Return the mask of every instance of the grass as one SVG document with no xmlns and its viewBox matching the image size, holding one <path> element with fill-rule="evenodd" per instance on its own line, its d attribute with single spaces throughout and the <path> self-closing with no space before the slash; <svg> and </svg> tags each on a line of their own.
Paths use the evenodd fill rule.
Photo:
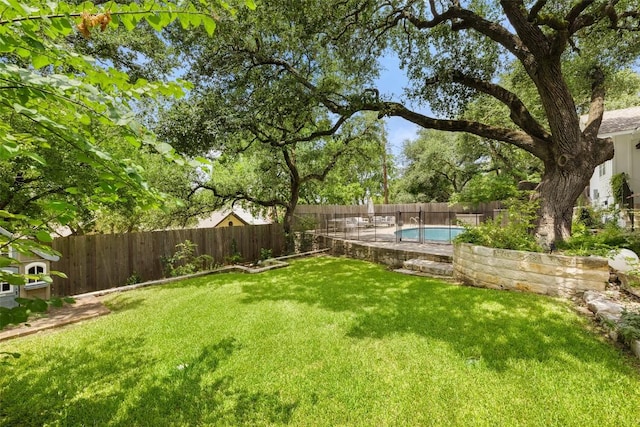
<svg viewBox="0 0 640 427">
<path fill-rule="evenodd" d="M 215 275 L 111 296 L 107 300 L 113 314 L 58 331 L 0 344 L 0 351 L 18 351 L 23 357 L 0 367 L 0 425 L 112 425 L 119 426 L 202 425 L 312 425 L 623 426 L 637 425 L 640 414 L 640 376 L 638 366 L 630 356 L 598 338 L 565 302 L 541 296 L 453 286 L 434 280 L 400 275 L 364 262 L 324 257 L 297 261 L 287 268 L 258 275 L 229 274 Z"/>
</svg>

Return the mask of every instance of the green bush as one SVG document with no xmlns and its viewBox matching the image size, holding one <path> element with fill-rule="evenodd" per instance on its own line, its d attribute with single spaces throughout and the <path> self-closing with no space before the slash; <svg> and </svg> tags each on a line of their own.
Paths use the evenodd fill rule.
<svg viewBox="0 0 640 427">
<path fill-rule="evenodd" d="M 189 240 L 185 241 L 176 245 L 174 254 L 169 257 L 162 257 L 161 261 L 163 265 L 165 277 L 173 277 L 191 274 L 212 269 L 214 265 L 213 258 L 206 254 L 195 256 L 197 245 Z"/>
<path fill-rule="evenodd" d="M 572 234 L 571 238 L 564 242 L 559 243 L 558 248 L 571 255 L 586 256 L 594 255 L 607 256 L 611 250 L 622 248 L 630 249 L 636 253 L 640 253 L 640 235 L 623 229 L 613 222 L 605 223 L 602 229 L 596 230 L 591 230 L 580 218 L 573 222 Z"/>
<path fill-rule="evenodd" d="M 640 340 L 640 311 L 626 311 L 626 310 L 622 313 L 619 325 L 618 325 L 620 334 L 624 342 L 630 345 L 636 340 Z"/>
<path fill-rule="evenodd" d="M 125 285 L 132 285 L 137 284 L 142 282 L 143 280 L 140 274 L 134 271 L 132 275 L 128 277 L 125 283 Z"/>
<path fill-rule="evenodd" d="M 273 257 L 273 253 L 272 249 L 268 249 L 262 248 L 260 250 L 260 260 L 263 261 L 269 259 Z"/>
<path fill-rule="evenodd" d="M 508 209 L 505 216 L 501 216 L 487 221 L 477 226 L 473 226 L 464 224 L 465 230 L 455 238 L 455 241 L 496 248 L 508 249 L 538 252 L 543 250 L 536 241 L 533 235 L 533 225 L 536 218 L 538 203 L 534 201 L 525 201 L 517 199 L 513 199 L 507 202 Z"/>
<path fill-rule="evenodd" d="M 225 261 L 229 264 L 238 264 L 242 262 L 243 258 L 241 254 L 238 249 L 237 243 L 235 239 L 232 239 L 231 244 L 231 253 L 230 255 L 225 257 Z"/>
</svg>

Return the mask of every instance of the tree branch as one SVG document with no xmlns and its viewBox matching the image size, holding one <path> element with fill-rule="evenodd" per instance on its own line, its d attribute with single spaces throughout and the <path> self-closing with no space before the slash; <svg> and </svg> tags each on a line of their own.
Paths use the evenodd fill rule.
<svg viewBox="0 0 640 427">
<path fill-rule="evenodd" d="M 604 104 L 605 90 L 604 88 L 605 76 L 601 68 L 596 68 L 591 72 L 592 84 L 592 91 L 589 112 L 586 125 L 582 133 L 585 139 L 591 140 L 596 139 L 602 122 L 604 110 Z"/>
<path fill-rule="evenodd" d="M 280 200 L 275 199 L 263 200 L 252 197 L 240 191 L 228 194 L 220 193 L 215 186 L 207 185 L 209 184 L 198 183 L 194 188 L 188 198 L 192 197 L 198 190 L 202 189 L 211 191 L 214 195 L 216 197 L 225 201 L 234 203 L 238 201 L 245 201 L 265 207 L 271 207 L 280 206 L 286 208 L 286 204 Z"/>
<path fill-rule="evenodd" d="M 532 7 L 530 10 L 527 18 L 529 22 L 534 22 L 538 21 L 539 17 L 539 13 L 542 9 L 547 4 L 547 0 L 538 0 Z"/>
<path fill-rule="evenodd" d="M 520 40 L 534 56 L 538 57 L 547 55 L 550 49 L 550 44 L 549 40 L 539 27 L 530 21 L 522 0 L 501 0 L 500 3 L 509 21 L 514 28 Z"/>
<path fill-rule="evenodd" d="M 529 152 L 544 161 L 550 158 L 547 142 L 520 131 L 492 126 L 477 122 L 465 120 L 457 120 L 435 119 L 410 110 L 400 103 L 390 102 L 383 102 L 363 106 L 362 110 L 378 111 L 380 118 L 386 116 L 396 116 L 401 117 L 424 128 L 431 129 L 455 132 L 464 132 L 487 138 L 505 142 L 512 144 Z"/>
<path fill-rule="evenodd" d="M 453 81 L 474 89 L 489 95 L 496 99 L 508 107 L 510 111 L 510 117 L 513 122 L 523 130 L 534 137 L 550 142 L 551 136 L 530 113 L 524 104 L 516 94 L 498 85 L 464 74 L 459 71 L 454 71 L 452 74 Z"/>
</svg>

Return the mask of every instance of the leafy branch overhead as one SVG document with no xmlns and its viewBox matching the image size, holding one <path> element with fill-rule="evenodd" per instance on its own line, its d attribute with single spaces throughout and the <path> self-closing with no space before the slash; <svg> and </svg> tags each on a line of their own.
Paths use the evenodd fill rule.
<svg viewBox="0 0 640 427">
<path fill-rule="evenodd" d="M 78 33 L 91 38 L 99 31 L 107 31 L 121 27 L 130 31 L 143 22 L 158 32 L 175 22 L 186 28 L 202 27 L 209 36 L 215 31 L 217 20 L 236 14 L 235 7 L 243 5 L 253 9 L 256 5 L 250 0 L 233 4 L 226 2 L 193 2 L 147 1 L 122 4 L 110 1 L 95 5 L 91 3 L 4 0 L 0 17 L 0 118 L 0 173 L 9 186 L 0 193 L 0 226 L 16 238 L 0 235 L 0 250 L 9 247 L 18 252 L 28 252 L 35 248 L 44 251 L 51 240 L 49 224 L 66 224 L 79 214 L 80 206 L 69 201 L 68 196 L 85 197 L 87 206 L 118 200 L 124 191 L 140 203 L 160 203 L 160 194 L 149 188 L 143 177 L 144 169 L 128 157 L 115 153 L 106 141 L 118 140 L 139 151 L 153 150 L 173 162 L 180 164 L 186 163 L 167 143 L 158 141 L 153 134 L 136 120 L 132 107 L 134 103 L 147 99 L 180 97 L 189 85 L 181 81 L 169 83 L 142 80 L 130 81 L 129 76 L 104 62 L 80 53 L 72 42 L 72 37 Z M 42 185 L 42 193 L 33 193 L 35 183 L 55 183 L 52 174 L 70 174 L 65 185 Z M 1 270 L 0 280 L 18 285 L 23 284 L 28 277 Z M 11 266 L 12 258 L 1 257 L 2 267 Z M 82 186 L 89 173 L 93 179 L 91 188 Z M 28 195 L 18 202 L 16 194 Z"/>
</svg>

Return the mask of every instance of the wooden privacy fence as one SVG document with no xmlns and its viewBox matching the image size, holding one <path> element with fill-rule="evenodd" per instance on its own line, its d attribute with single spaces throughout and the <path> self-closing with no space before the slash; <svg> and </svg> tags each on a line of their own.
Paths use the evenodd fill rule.
<svg viewBox="0 0 640 427">
<path fill-rule="evenodd" d="M 215 263 L 220 264 L 224 263 L 225 258 L 232 255 L 232 242 L 235 241 L 237 250 L 245 261 L 255 261 L 259 259 L 261 249 L 271 249 L 273 256 L 281 256 L 285 240 L 281 224 L 200 229 L 188 229 L 116 234 L 104 234 L 55 238 L 52 247 L 63 255 L 59 261 L 52 264 L 51 269 L 66 273 L 68 279 L 53 277 L 52 294 L 59 296 L 66 296 L 111 288 L 124 285 L 130 277 L 136 274 L 144 281 L 159 279 L 163 277 L 163 267 L 160 257 L 167 257 L 174 254 L 176 245 L 187 240 L 197 244 L 196 255 L 207 254 L 213 257 Z"/>
</svg>

